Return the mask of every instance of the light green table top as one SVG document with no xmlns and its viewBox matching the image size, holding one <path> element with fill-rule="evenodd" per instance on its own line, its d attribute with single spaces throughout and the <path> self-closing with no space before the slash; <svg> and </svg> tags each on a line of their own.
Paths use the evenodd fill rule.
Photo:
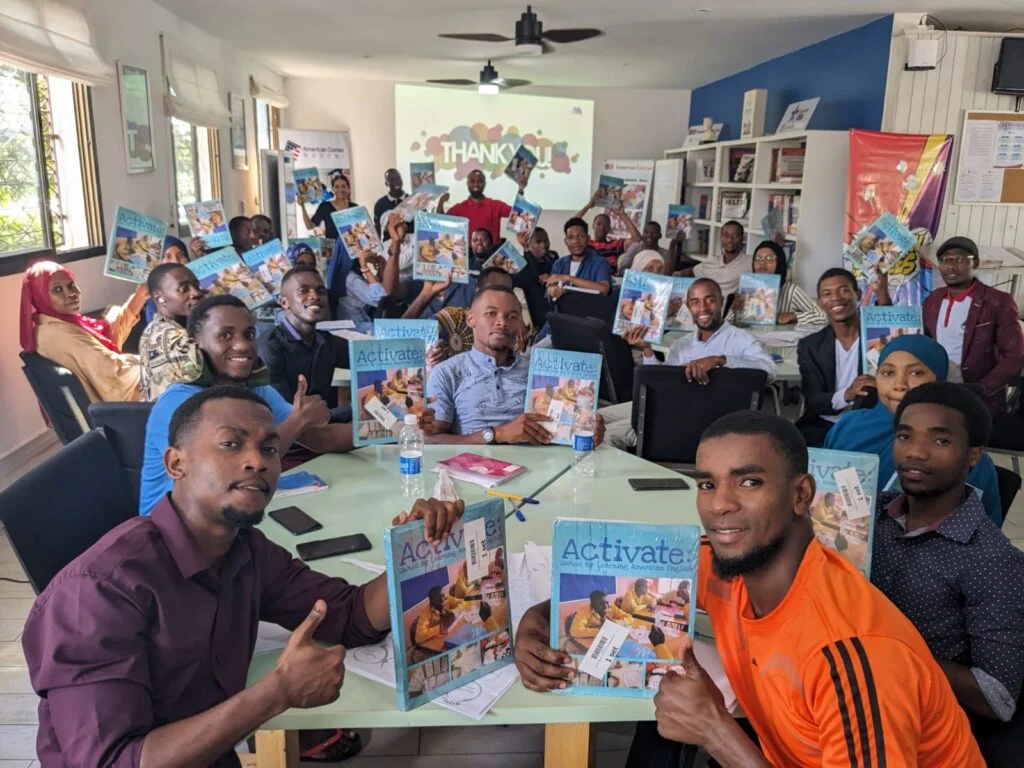
<svg viewBox="0 0 1024 768">
<path fill-rule="evenodd" d="M 394 689 L 349 673 L 338 701 L 324 707 L 308 710 L 290 710 L 264 725 L 263 729 L 372 728 L 652 720 L 654 714 L 652 700 L 601 696 L 539 694 L 527 691 L 518 680 L 485 718 L 477 722 L 431 703 L 405 713 L 397 709 Z M 525 506 L 526 523 L 512 517 L 507 520 L 508 552 L 521 552 L 526 541 L 551 544 L 553 520 L 559 516 L 652 522 L 698 524 L 693 490 L 634 492 L 626 481 L 631 477 L 679 477 L 675 473 L 606 445 L 595 451 L 596 478 L 580 479 L 570 471 L 536 495 L 541 504 Z M 397 445 L 361 449 L 346 455 L 322 456 L 303 467 L 326 480 L 329 490 L 273 502 L 271 508 L 296 504 L 324 525 L 323 529 L 297 538 L 267 518 L 260 529 L 272 540 L 293 552 L 297 543 L 363 532 L 374 547 L 353 557 L 383 564 L 382 533 L 393 517 L 408 506 L 400 494 Z M 527 473 L 502 485 L 499 490 L 525 495 L 532 494 L 568 465 L 573 455 L 569 447 L 493 446 L 426 446 L 424 464 L 428 494 L 435 478 L 432 468 L 437 461 L 467 450 L 527 466 Z M 373 574 L 336 556 L 310 564 L 319 571 L 359 584 L 371 579 Z M 257 654 L 250 668 L 250 682 L 257 680 L 273 668 L 278 652 Z M 468 503 L 485 498 L 485 488 L 456 481 L 457 490 Z"/>
</svg>

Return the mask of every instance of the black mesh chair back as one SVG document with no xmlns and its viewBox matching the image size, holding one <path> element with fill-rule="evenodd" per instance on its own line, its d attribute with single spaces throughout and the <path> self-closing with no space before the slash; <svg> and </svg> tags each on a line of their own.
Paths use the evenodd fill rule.
<svg viewBox="0 0 1024 768">
<path fill-rule="evenodd" d="M 146 402 L 142 403 L 130 402 L 106 402 L 89 405 L 89 416 L 95 427 L 103 430 L 114 451 L 116 456 L 130 483 L 135 501 L 138 502 L 145 445 L 146 426 L 153 404 Z"/>
<path fill-rule="evenodd" d="M 82 384 L 74 373 L 46 358 L 34 353 L 20 352 L 23 363 L 23 371 L 47 418 L 61 442 L 66 445 L 92 428 L 87 415 L 90 402 Z"/>
</svg>

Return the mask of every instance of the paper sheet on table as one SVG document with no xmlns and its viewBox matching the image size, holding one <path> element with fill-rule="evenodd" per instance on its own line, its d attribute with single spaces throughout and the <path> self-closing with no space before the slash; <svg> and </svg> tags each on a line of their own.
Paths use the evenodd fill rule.
<svg viewBox="0 0 1024 768">
<path fill-rule="evenodd" d="M 514 664 L 510 664 L 452 691 L 432 702 L 476 720 L 482 719 L 519 676 Z M 392 640 L 390 636 L 378 643 L 348 650 L 344 664 L 347 671 L 393 688 L 396 688 Z"/>
<path fill-rule="evenodd" d="M 726 709 L 731 712 L 737 703 L 737 698 L 726 675 L 719 653 L 714 643 L 701 639 L 695 639 L 693 644 L 694 654 L 698 662 L 708 674 L 723 694 L 724 702 Z"/>
<path fill-rule="evenodd" d="M 531 593 L 536 602 L 543 602 L 551 597 L 552 546 L 539 546 L 531 541 L 527 541 L 524 546 L 524 551 Z"/>
<path fill-rule="evenodd" d="M 528 608 L 540 601 L 534 599 L 531 591 L 524 553 L 511 553 L 508 560 L 509 586 L 508 594 L 510 605 L 511 622 L 513 629 L 513 640 L 523 615 Z"/>
<path fill-rule="evenodd" d="M 291 635 L 290 631 L 276 624 L 261 621 L 258 625 L 257 639 L 255 644 L 254 653 L 258 653 L 281 649 L 285 647 Z"/>
<path fill-rule="evenodd" d="M 364 569 L 378 575 L 382 574 L 386 571 L 386 567 L 384 565 L 370 562 L 354 558 L 344 558 L 343 562 L 346 562 Z"/>
<path fill-rule="evenodd" d="M 790 346 L 796 346 L 800 340 L 809 334 L 796 330 L 762 330 L 750 329 L 752 334 L 764 345 L 773 347 Z"/>
</svg>

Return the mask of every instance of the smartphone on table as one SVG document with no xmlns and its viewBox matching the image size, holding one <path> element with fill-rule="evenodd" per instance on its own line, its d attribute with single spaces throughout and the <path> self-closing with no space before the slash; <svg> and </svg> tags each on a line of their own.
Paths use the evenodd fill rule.
<svg viewBox="0 0 1024 768">
<path fill-rule="evenodd" d="M 689 490 L 689 486 L 684 479 L 680 478 L 630 478 L 628 481 L 632 488 L 636 491 L 671 490 Z"/>
<path fill-rule="evenodd" d="M 296 548 L 300 558 L 304 561 L 310 561 L 340 555 L 350 554 L 371 549 L 371 543 L 365 535 L 360 533 L 331 539 L 326 539 L 298 544 Z"/>
<path fill-rule="evenodd" d="M 295 506 L 291 506 L 269 512 L 269 517 L 295 535 L 302 535 L 322 528 L 322 525 L 299 508 Z"/>
</svg>

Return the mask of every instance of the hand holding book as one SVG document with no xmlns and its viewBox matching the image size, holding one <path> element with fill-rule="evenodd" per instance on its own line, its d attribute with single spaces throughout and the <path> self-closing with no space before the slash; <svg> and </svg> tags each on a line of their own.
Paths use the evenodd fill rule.
<svg viewBox="0 0 1024 768">
<path fill-rule="evenodd" d="M 516 633 L 514 649 L 514 660 L 524 686 L 530 690 L 542 692 L 566 688 L 576 675 L 572 659 L 566 653 L 550 648 L 550 600 L 530 608 L 525 612 Z"/>
<path fill-rule="evenodd" d="M 441 543 L 447 538 L 455 523 L 464 516 L 465 506 L 463 500 L 449 501 L 442 501 L 432 498 L 416 500 L 410 513 L 404 511 L 393 519 L 392 526 L 398 526 L 418 520 L 424 520 L 425 539 L 431 543 Z"/>
</svg>

